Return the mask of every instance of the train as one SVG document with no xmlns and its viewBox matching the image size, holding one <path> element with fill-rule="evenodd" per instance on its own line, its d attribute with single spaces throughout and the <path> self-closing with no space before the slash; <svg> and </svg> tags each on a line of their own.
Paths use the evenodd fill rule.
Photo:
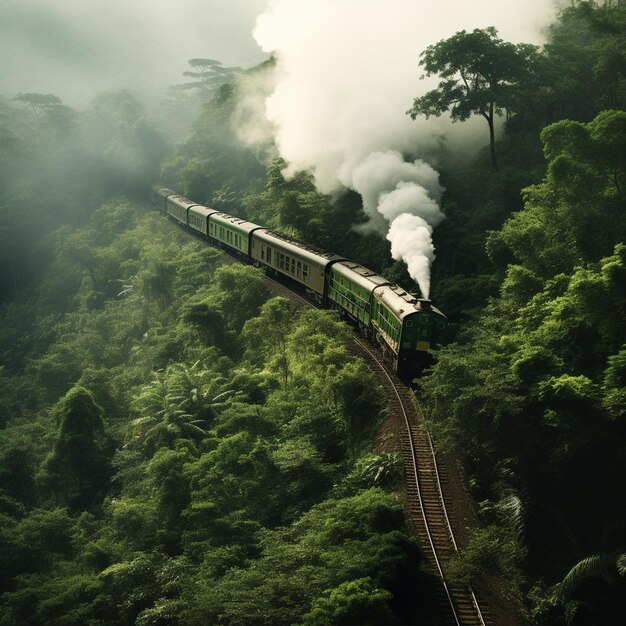
<svg viewBox="0 0 626 626">
<path fill-rule="evenodd" d="M 380 345 L 385 359 L 401 377 L 410 378 L 417 376 L 433 362 L 433 352 L 445 345 L 448 328 L 447 317 L 427 299 L 420 298 L 356 262 L 235 216 L 198 204 L 165 187 L 155 184 L 152 188 L 151 198 L 153 207 L 168 216 L 174 222 L 210 243 L 226 250 L 243 261 L 265 269 L 268 273 L 281 278 L 322 307 L 336 309 L 350 322 Z"/>
</svg>

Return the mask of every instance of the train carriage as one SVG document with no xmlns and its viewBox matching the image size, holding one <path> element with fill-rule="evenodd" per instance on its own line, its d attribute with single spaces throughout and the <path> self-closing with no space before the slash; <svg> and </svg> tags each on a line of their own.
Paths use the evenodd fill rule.
<svg viewBox="0 0 626 626">
<path fill-rule="evenodd" d="M 253 233 L 250 256 L 255 263 L 268 267 L 278 273 L 288 277 L 304 286 L 308 292 L 312 293 L 319 302 L 325 302 L 327 290 L 327 267 L 334 262 L 345 260 L 345 258 L 319 249 L 291 238 L 263 229 Z"/>
<path fill-rule="evenodd" d="M 372 311 L 372 292 L 378 287 L 389 283 L 388 280 L 365 267 L 352 261 L 344 261 L 333 264 L 330 269 L 328 299 L 333 305 L 342 309 L 353 319 L 365 327 L 369 327 Z"/>
<path fill-rule="evenodd" d="M 165 202 L 166 208 L 166 212 L 171 218 L 187 227 L 188 221 L 187 213 L 190 207 L 197 206 L 197 203 L 193 202 L 182 196 L 178 195 L 168 196 Z"/>
<path fill-rule="evenodd" d="M 202 205 L 194 205 L 188 209 L 188 224 L 189 228 L 206 236 L 208 236 L 209 217 L 214 214 L 218 213 L 218 211 L 214 209 L 210 209 Z"/>
<path fill-rule="evenodd" d="M 166 201 L 168 196 L 172 196 L 177 195 L 173 190 L 163 187 L 159 185 L 154 185 L 152 188 L 152 202 L 155 207 L 159 210 L 165 212 L 166 210 Z"/>
<path fill-rule="evenodd" d="M 209 228 L 208 233 L 210 238 L 214 239 L 225 247 L 235 251 L 240 254 L 249 257 L 250 253 L 250 239 L 251 233 L 263 227 L 247 221 L 224 213 L 216 212 L 209 217 Z"/>
</svg>

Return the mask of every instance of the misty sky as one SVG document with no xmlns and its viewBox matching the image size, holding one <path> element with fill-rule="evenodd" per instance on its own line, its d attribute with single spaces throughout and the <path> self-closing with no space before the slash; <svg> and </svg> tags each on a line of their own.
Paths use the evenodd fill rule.
<svg viewBox="0 0 626 626">
<path fill-rule="evenodd" d="M 83 104 L 102 90 L 133 87 L 150 95 L 160 96 L 166 86 L 186 81 L 182 74 L 187 68 L 187 60 L 196 57 L 216 58 L 226 65 L 253 66 L 268 56 L 259 49 L 252 36 L 255 19 L 267 5 L 266 0 L 0 0 L 0 94 L 9 97 L 21 92 L 57 93 L 69 104 Z"/>
<path fill-rule="evenodd" d="M 38 92 L 59 94 L 68 104 L 83 105 L 97 93 L 109 89 L 130 88 L 143 92 L 148 99 L 161 96 L 167 86 L 186 81 L 182 74 L 187 68 L 187 60 L 194 57 L 216 58 L 226 65 L 252 66 L 266 58 L 252 36 L 255 20 L 270 4 L 269 0 L 0 0 L 0 94 L 10 98 L 20 92 Z M 556 0 L 529 0 L 534 4 L 550 5 Z M 384 7 L 385 1 L 373 3 Z M 476 20 L 480 11 L 472 12 Z"/>
</svg>

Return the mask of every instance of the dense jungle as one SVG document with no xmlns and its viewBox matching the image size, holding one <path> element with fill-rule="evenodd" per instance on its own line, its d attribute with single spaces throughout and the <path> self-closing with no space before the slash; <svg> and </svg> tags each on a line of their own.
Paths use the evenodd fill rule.
<svg viewBox="0 0 626 626">
<path fill-rule="evenodd" d="M 368 365 L 349 351 L 351 329 L 333 311 L 300 309 L 267 289 L 261 269 L 241 264 L 183 232 L 148 205 L 150 185 L 158 181 L 198 202 L 267 226 L 358 261 L 413 292 L 414 283 L 382 237 L 353 228 L 367 219 L 356 191 L 330 196 L 318 192 L 310 171 L 285 175 L 286 163 L 271 142 L 253 148 L 242 142 L 235 123 L 248 89 L 276 67 L 274 58 L 241 72 L 201 58 L 190 61 L 191 87 L 175 90 L 155 115 L 130 91 L 101 92 L 84 108 L 69 106 L 53 93 L 3 94 L 0 108 L 0 624 L 432 624 L 434 581 L 404 520 L 401 457 L 376 449 L 375 440 L 386 414 L 385 397 Z M 482 521 L 448 569 L 452 580 L 477 586 L 495 577 L 528 624 L 622 624 L 626 616 L 626 174 L 626 7 L 621 3 L 573 2 L 551 26 L 545 46 L 525 49 L 525 67 L 507 96 L 503 128 L 490 147 L 485 123 L 485 147 L 471 158 L 442 148 L 439 156 L 445 220 L 436 230 L 431 298 L 452 322 L 450 341 L 415 387 L 437 449 L 459 460 Z M 416 99 L 411 117 L 452 108 L 442 87 L 429 101 Z M 441 75 L 440 49 L 432 45 L 424 69 Z M 192 117 L 190 128 L 171 124 Z"/>
</svg>

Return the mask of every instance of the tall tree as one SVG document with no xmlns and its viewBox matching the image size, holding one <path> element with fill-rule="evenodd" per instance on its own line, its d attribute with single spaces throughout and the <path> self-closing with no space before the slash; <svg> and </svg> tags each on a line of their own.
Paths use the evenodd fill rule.
<svg viewBox="0 0 626 626">
<path fill-rule="evenodd" d="M 73 507 L 80 508 L 90 505 L 107 483 L 110 469 L 111 442 L 105 433 L 102 420 L 102 409 L 95 401 L 93 395 L 83 387 L 75 386 L 57 403 L 53 411 L 60 423 L 53 450 L 45 461 L 40 479 L 42 486 L 48 489 L 58 497 L 60 501 Z"/>
<path fill-rule="evenodd" d="M 190 70 L 183 72 L 183 75 L 192 78 L 194 81 L 176 86 L 181 89 L 195 89 L 198 94 L 204 95 L 212 91 L 221 85 L 231 82 L 233 78 L 242 72 L 242 68 L 237 66 L 225 66 L 219 61 L 207 58 L 194 58 L 187 61 L 191 68 Z"/>
<path fill-rule="evenodd" d="M 453 121 L 465 121 L 472 115 L 480 115 L 487 121 L 489 128 L 492 169 L 498 170 L 495 147 L 495 118 L 506 111 L 511 112 L 515 109 L 516 95 L 522 84 L 532 81 L 534 67 L 539 57 L 538 48 L 530 44 L 513 44 L 500 39 L 494 26 L 483 29 L 476 29 L 469 33 L 463 30 L 448 38 L 430 46 L 421 54 L 420 65 L 424 67 L 426 76 L 439 75 L 442 79 L 437 88 L 414 100 L 413 106 L 406 112 L 414 120 L 418 115 L 439 116 L 448 110 Z"/>
</svg>

